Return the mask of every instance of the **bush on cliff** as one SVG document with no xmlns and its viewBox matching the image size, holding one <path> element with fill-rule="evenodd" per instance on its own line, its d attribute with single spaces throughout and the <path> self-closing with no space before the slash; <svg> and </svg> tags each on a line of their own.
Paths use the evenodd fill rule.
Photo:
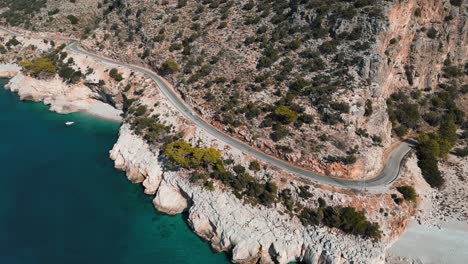
<svg viewBox="0 0 468 264">
<path fill-rule="evenodd" d="M 298 117 L 297 113 L 286 106 L 280 106 L 274 110 L 274 114 L 277 120 L 284 124 L 289 124 L 296 121 L 298 118 Z"/>
<path fill-rule="evenodd" d="M 123 80 L 123 76 L 120 74 L 116 68 L 112 68 L 109 72 L 109 76 L 115 80 L 115 81 L 119 82 Z"/>
<path fill-rule="evenodd" d="M 414 202 L 416 202 L 417 195 L 415 190 L 413 187 L 409 186 L 401 186 L 396 188 L 402 194 L 405 199 L 406 200 Z"/>
<path fill-rule="evenodd" d="M 75 83 L 79 82 L 82 76 L 82 75 L 81 71 L 76 71 L 71 67 L 67 66 L 63 66 L 58 72 L 60 77 L 64 79 L 64 81 L 68 82 L 69 83 Z"/>
<path fill-rule="evenodd" d="M 180 66 L 178 65 L 176 61 L 172 60 L 167 60 L 161 65 L 160 70 L 165 74 L 172 74 L 179 71 L 180 70 Z"/>
<path fill-rule="evenodd" d="M 352 207 L 336 207 L 328 206 L 324 208 L 321 207 L 316 210 L 309 208 L 304 208 L 299 215 L 301 222 L 305 225 L 317 225 L 322 224 L 326 226 L 339 229 L 346 233 L 361 236 L 365 238 L 369 238 L 378 240 L 381 236 L 380 228 L 378 224 L 369 222 L 363 212 L 356 211 L 356 209 Z"/>
<path fill-rule="evenodd" d="M 35 59 L 31 61 L 26 61 L 20 62 L 21 67 L 22 67 L 24 72 L 32 76 L 37 78 L 44 77 L 51 77 L 55 75 L 57 70 L 53 63 L 50 59 L 42 57 Z"/>
<path fill-rule="evenodd" d="M 193 147 L 186 142 L 179 140 L 170 143 L 166 145 L 164 153 L 166 158 L 170 161 L 171 167 L 181 167 L 191 169 L 206 167 L 204 168 L 216 166 L 218 164 L 222 164 L 221 154 L 216 149 L 212 148 L 201 148 Z"/>
</svg>

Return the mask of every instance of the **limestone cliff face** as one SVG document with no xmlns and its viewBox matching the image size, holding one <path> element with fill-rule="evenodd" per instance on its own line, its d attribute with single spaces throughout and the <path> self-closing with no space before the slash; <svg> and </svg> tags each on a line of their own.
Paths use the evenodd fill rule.
<svg viewBox="0 0 468 264">
<path fill-rule="evenodd" d="M 387 23 L 380 28 L 374 55 L 364 59 L 359 72 L 364 78 L 368 78 L 371 82 L 367 95 L 360 95 L 372 99 L 374 112 L 371 116 L 367 118 L 357 112 L 356 126 L 365 128 L 369 134 L 381 135 L 383 148 L 369 148 L 353 168 L 357 176 L 361 173 L 375 175 L 379 170 L 384 161 L 384 149 L 388 149 L 392 140 L 391 131 L 392 127 L 387 115 L 386 98 L 399 89 L 410 90 L 433 88 L 443 81 L 442 73 L 445 61 L 449 59 L 453 65 L 462 65 L 466 63 L 468 55 L 468 17 L 466 8 L 453 6 L 446 0 L 408 0 L 404 1 L 395 1 L 386 8 Z M 433 31 L 433 35 L 428 31 Z"/>
<path fill-rule="evenodd" d="M 466 8 L 453 6 L 446 0 L 409 0 L 407 1 L 397 1 L 388 12 L 389 26 L 380 36 L 378 53 L 387 61 L 381 65 L 379 74 L 375 78 L 376 82 L 380 83 L 384 94 L 388 96 L 397 89 L 407 87 L 414 89 L 434 88 L 440 80 L 442 68 L 445 61 L 448 57 L 453 64 L 464 64 L 468 55 L 468 18 Z"/>
<path fill-rule="evenodd" d="M 121 128 L 119 139 L 110 153 L 111 158 L 115 160 L 115 166 L 120 169 L 126 170 L 129 180 L 143 182 L 146 194 L 156 194 L 153 203 L 157 209 L 168 214 L 176 214 L 188 209 L 189 217 L 189 224 L 198 235 L 210 242 L 213 249 L 220 251 L 227 251 L 231 253 L 233 263 L 287 263 L 293 261 L 303 261 L 310 264 L 323 263 L 384 263 L 383 256 L 384 244 L 377 243 L 350 236 L 336 234 L 323 227 L 305 228 L 297 218 L 291 218 L 286 214 L 280 214 L 277 210 L 243 204 L 230 191 L 216 185 L 216 191 L 210 191 L 202 186 L 191 183 L 188 176 L 179 172 L 162 172 L 162 165 L 153 152 L 144 140 L 137 136 L 130 130 L 129 126 L 124 124 Z"/>
</svg>

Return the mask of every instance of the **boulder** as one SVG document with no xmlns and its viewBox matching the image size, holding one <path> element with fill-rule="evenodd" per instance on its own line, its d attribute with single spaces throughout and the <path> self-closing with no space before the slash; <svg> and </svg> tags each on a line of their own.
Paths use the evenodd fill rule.
<svg viewBox="0 0 468 264">
<path fill-rule="evenodd" d="M 183 212 L 188 206 L 188 202 L 186 198 L 182 195 L 179 188 L 169 185 L 163 181 L 160 185 L 158 190 L 156 196 L 153 201 L 153 204 L 157 210 L 163 213 L 170 215 L 175 215 Z"/>
</svg>

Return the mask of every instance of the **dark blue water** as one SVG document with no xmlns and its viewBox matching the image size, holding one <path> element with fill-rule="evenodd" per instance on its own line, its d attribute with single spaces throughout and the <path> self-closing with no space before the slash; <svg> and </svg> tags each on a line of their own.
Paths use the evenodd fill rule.
<svg viewBox="0 0 468 264">
<path fill-rule="evenodd" d="M 113 163 L 108 158 L 108 153 L 117 138 L 118 124 L 95 119 L 81 114 L 61 115 L 49 112 L 46 107 L 39 103 L 20 102 L 16 95 L 4 90 L 5 80 L 0 80 L 0 263 L 45 263 L 49 264 L 96 263 L 102 264 L 109 263 L 228 263 L 225 254 L 213 254 L 208 245 L 202 241 L 189 229 L 182 216 L 171 217 L 159 214 L 153 209 L 150 197 L 144 195 L 140 186 L 129 183 L 124 174 L 113 169 Z M 67 121 L 76 121 L 75 125 L 68 127 L 63 124 Z"/>
</svg>

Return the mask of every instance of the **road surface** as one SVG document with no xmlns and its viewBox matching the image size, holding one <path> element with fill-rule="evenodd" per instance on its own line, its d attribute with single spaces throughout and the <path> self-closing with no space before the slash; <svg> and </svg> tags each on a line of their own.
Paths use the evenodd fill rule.
<svg viewBox="0 0 468 264">
<path fill-rule="evenodd" d="M 382 172 L 375 178 L 364 180 L 348 180 L 335 178 L 318 174 L 296 166 L 285 161 L 272 156 L 252 147 L 241 141 L 221 132 L 197 115 L 197 113 L 186 104 L 172 88 L 168 86 L 164 80 L 156 73 L 148 69 L 138 66 L 118 62 L 89 52 L 77 47 L 80 43 L 78 39 L 58 37 L 53 39 L 68 40 L 72 42 L 67 48 L 68 50 L 79 54 L 83 54 L 93 58 L 102 63 L 106 63 L 129 68 L 135 71 L 143 73 L 156 82 L 161 91 L 168 99 L 172 105 L 188 119 L 192 121 L 195 125 L 216 138 L 224 142 L 232 147 L 240 150 L 246 154 L 291 173 L 307 179 L 312 180 L 320 184 L 326 184 L 348 189 L 360 189 L 365 188 L 368 190 L 386 188 L 398 178 L 402 161 L 411 148 L 409 144 L 405 142 L 401 143 L 389 156 Z M 0 30 L 16 36 L 28 37 L 8 30 L 0 28 Z"/>
</svg>

